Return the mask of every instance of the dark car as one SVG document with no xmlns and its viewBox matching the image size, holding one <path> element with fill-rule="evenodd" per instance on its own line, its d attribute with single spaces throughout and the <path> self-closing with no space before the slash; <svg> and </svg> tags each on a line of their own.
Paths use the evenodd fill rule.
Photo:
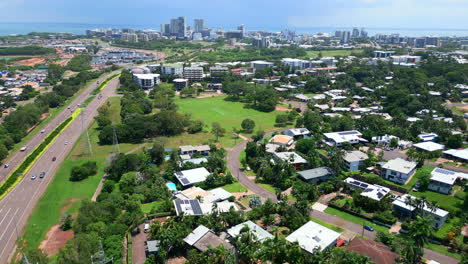
<svg viewBox="0 0 468 264">
<path fill-rule="evenodd" d="M 364 229 L 365 229 L 372 232 L 374 231 L 374 228 L 368 225 L 364 225 Z"/>
<path fill-rule="evenodd" d="M 45 172 L 41 172 L 39 176 L 40 178 L 44 178 L 45 174 Z"/>
<path fill-rule="evenodd" d="M 54 157 L 53 156 L 52 161 L 56 161 L 56 157 Z"/>
</svg>

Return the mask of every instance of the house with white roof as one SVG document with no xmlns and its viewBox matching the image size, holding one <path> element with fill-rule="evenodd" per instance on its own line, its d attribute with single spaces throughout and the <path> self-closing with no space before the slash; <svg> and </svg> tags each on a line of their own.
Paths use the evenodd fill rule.
<svg viewBox="0 0 468 264">
<path fill-rule="evenodd" d="M 416 207 L 409 204 L 409 201 L 416 198 L 410 195 L 406 194 L 405 195 L 399 196 L 392 202 L 395 211 L 396 211 L 405 217 L 414 217 L 421 213 L 416 211 Z M 422 210 L 423 217 L 429 217 L 431 224 L 434 228 L 439 229 L 443 226 L 448 217 L 449 213 L 447 211 L 437 208 L 431 209 L 425 204 Z"/>
<path fill-rule="evenodd" d="M 311 133 L 310 132 L 307 128 L 294 128 L 286 130 L 285 134 L 292 137 L 296 140 L 304 138 L 310 138 Z"/>
<path fill-rule="evenodd" d="M 232 209 L 238 211 L 237 205 L 233 202 L 219 202 L 215 203 L 207 202 L 202 202 L 196 199 L 176 199 L 178 200 L 173 200 L 173 202 L 177 215 L 206 215 L 210 214 L 214 211 L 218 213 L 228 212 Z"/>
<path fill-rule="evenodd" d="M 227 249 L 231 250 L 233 247 L 229 242 L 216 235 L 213 231 L 202 225 L 200 225 L 195 229 L 188 235 L 183 239 L 187 244 L 203 252 L 207 251 L 210 248 L 216 248 L 222 246 Z"/>
<path fill-rule="evenodd" d="M 452 149 L 444 151 L 443 152 L 443 156 L 447 158 L 452 159 L 460 160 L 466 162 L 468 162 L 468 148 L 464 148 L 466 149 Z"/>
<path fill-rule="evenodd" d="M 369 158 L 367 154 L 360 151 L 354 150 L 356 151 L 347 151 L 343 158 L 345 162 L 345 166 L 347 170 L 352 171 L 350 172 L 359 170 L 362 165 L 363 165 L 365 160 L 369 160 L 367 159 Z"/>
<path fill-rule="evenodd" d="M 435 168 L 431 173 L 430 183 L 427 189 L 437 192 L 445 194 L 450 194 L 452 188 L 457 179 L 468 179 L 468 174 L 460 172 L 453 171 L 442 168 Z"/>
<path fill-rule="evenodd" d="M 390 192 L 389 188 L 374 184 L 371 184 L 354 179 L 354 178 L 349 177 L 344 180 L 344 181 L 350 189 L 355 190 L 361 190 L 363 191 L 359 194 L 361 195 L 369 198 L 376 201 L 379 201 L 384 197 Z"/>
<path fill-rule="evenodd" d="M 295 166 L 296 168 L 300 168 L 303 164 L 307 164 L 307 161 L 302 157 L 296 153 L 294 152 L 277 152 L 272 155 L 277 159 L 281 160 Z"/>
<path fill-rule="evenodd" d="M 251 232 L 251 233 L 256 241 L 262 242 L 268 239 L 270 239 L 274 238 L 274 236 L 250 220 L 232 227 L 227 230 L 227 232 L 232 238 L 236 238 L 238 236 L 246 229 L 247 232 Z"/>
<path fill-rule="evenodd" d="M 133 74 L 133 78 L 134 80 L 141 88 L 146 89 L 153 89 L 155 85 L 156 86 L 160 84 L 160 74 L 144 73 L 142 74 Z"/>
<path fill-rule="evenodd" d="M 416 149 L 420 151 L 431 152 L 440 151 L 444 149 L 445 147 L 444 145 L 436 143 L 432 141 L 424 141 L 426 142 L 422 142 L 414 144 L 413 145 Z"/>
<path fill-rule="evenodd" d="M 203 189 L 199 187 L 194 186 L 187 189 L 174 193 L 175 197 L 182 200 L 192 200 L 200 198 L 202 202 L 207 203 L 213 203 L 218 202 L 229 199 L 232 195 L 231 193 L 227 191 L 222 188 L 216 188 L 212 190 L 206 191 Z"/>
<path fill-rule="evenodd" d="M 356 130 L 353 130 L 349 131 L 344 131 L 338 132 L 324 133 L 325 139 L 325 143 L 332 146 L 334 145 L 340 147 L 338 146 L 342 146 L 343 143 L 347 142 L 351 144 L 356 144 L 362 142 L 368 142 L 368 141 L 362 138 L 362 134 L 358 131 Z"/>
<path fill-rule="evenodd" d="M 312 221 L 309 221 L 298 229 L 289 235 L 286 240 L 292 243 L 297 242 L 302 249 L 310 253 L 314 253 L 314 249 L 318 249 L 322 251 L 328 248 L 335 246 L 340 234 L 328 228 L 316 223 Z"/>
<path fill-rule="evenodd" d="M 188 186 L 201 182 L 205 181 L 206 179 L 210 174 L 210 172 L 203 167 L 199 168 L 198 168 L 187 170 L 182 171 L 174 173 L 174 174 L 181 184 L 181 185 L 185 187 Z"/>
<path fill-rule="evenodd" d="M 386 134 L 383 136 L 372 137 L 372 142 L 379 144 L 383 144 L 382 145 L 386 144 L 390 144 L 392 139 L 396 139 L 397 141 L 401 140 L 397 137 L 392 135 L 388 135 Z"/>
<path fill-rule="evenodd" d="M 417 163 L 412 161 L 408 161 L 400 158 L 395 158 L 397 159 L 390 160 L 382 166 L 382 176 L 387 179 L 394 182 L 401 184 L 405 184 L 408 179 L 416 172 Z"/>
</svg>

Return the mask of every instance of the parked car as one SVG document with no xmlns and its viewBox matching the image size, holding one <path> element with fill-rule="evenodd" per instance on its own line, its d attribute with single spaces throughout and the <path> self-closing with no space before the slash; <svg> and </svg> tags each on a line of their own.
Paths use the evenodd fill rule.
<svg viewBox="0 0 468 264">
<path fill-rule="evenodd" d="M 44 178 L 45 174 L 45 172 L 41 172 L 39 176 L 40 178 Z"/>
<path fill-rule="evenodd" d="M 9 164 L 4 164 L 4 168 L 8 168 L 9 166 Z"/>
<path fill-rule="evenodd" d="M 45 133 L 45 129 L 43 129 L 42 131 L 41 129 L 41 134 Z"/>
<path fill-rule="evenodd" d="M 67 141 L 65 141 L 65 145 L 68 145 L 70 143 Z"/>
<path fill-rule="evenodd" d="M 365 229 L 372 232 L 374 231 L 374 228 L 368 225 L 364 225 L 364 229 Z"/>
<path fill-rule="evenodd" d="M 56 157 L 54 157 L 53 156 L 52 161 L 56 161 Z"/>
<path fill-rule="evenodd" d="M 33 180 L 37 178 L 37 175 L 36 174 L 32 174 L 31 179 Z"/>
</svg>

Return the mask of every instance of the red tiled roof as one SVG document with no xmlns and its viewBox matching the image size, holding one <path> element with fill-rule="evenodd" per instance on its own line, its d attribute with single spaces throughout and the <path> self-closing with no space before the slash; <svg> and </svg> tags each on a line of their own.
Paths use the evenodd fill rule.
<svg viewBox="0 0 468 264">
<path fill-rule="evenodd" d="M 399 255 L 391 251 L 390 248 L 380 243 L 370 240 L 365 240 L 361 238 L 354 238 L 346 247 L 346 249 L 368 256 L 376 263 L 383 264 L 391 264 L 395 263 L 395 261 L 399 256 Z"/>
</svg>

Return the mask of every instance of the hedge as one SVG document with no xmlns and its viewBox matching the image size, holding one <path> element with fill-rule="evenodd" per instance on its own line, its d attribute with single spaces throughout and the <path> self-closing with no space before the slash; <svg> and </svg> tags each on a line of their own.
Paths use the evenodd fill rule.
<svg viewBox="0 0 468 264">
<path fill-rule="evenodd" d="M 383 179 L 376 175 L 375 177 L 370 177 L 358 174 L 354 174 L 350 177 L 352 177 L 358 180 L 367 182 L 373 184 L 377 184 L 382 186 L 387 187 L 394 191 L 402 193 L 408 193 L 410 190 L 410 188 L 404 187 L 396 184 L 392 184 L 385 181 Z"/>
<path fill-rule="evenodd" d="M 100 93 L 103 88 L 113 79 L 121 75 L 119 74 L 121 73 L 116 73 L 118 74 L 115 74 L 106 79 L 104 82 L 100 83 L 98 87 L 91 92 L 92 95 L 96 95 Z"/>
<path fill-rule="evenodd" d="M 70 122 L 74 120 L 81 110 L 78 110 L 70 117 L 65 120 L 59 125 L 35 148 L 33 152 L 31 152 L 15 170 L 10 174 L 8 178 L 0 187 L 0 199 L 16 184 L 18 180 L 20 180 L 24 173 L 28 173 L 27 172 L 33 164 L 34 162 L 42 153 L 48 146 L 62 131 L 66 126 L 70 124 Z"/>
</svg>

